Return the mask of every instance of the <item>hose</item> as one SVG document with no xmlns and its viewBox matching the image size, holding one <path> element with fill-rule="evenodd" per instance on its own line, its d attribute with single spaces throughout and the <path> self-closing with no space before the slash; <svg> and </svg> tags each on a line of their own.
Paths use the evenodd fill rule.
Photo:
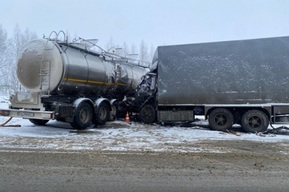
<svg viewBox="0 0 289 192">
<path fill-rule="evenodd" d="M 0 123 L 0 127 L 21 127 L 21 125 L 5 125 L 9 122 L 10 122 L 13 117 L 10 117 L 8 120 L 1 124 Z"/>
</svg>

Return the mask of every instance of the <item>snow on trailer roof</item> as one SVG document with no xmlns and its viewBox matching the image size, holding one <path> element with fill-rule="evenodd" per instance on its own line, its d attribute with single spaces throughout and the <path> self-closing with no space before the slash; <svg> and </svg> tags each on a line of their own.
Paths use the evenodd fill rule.
<svg viewBox="0 0 289 192">
<path fill-rule="evenodd" d="M 289 36 L 273 36 L 275 37 L 270 37 L 254 38 L 238 39 L 227 40 L 221 41 L 216 41 L 204 42 L 190 43 L 182 44 L 166 45 L 162 45 L 157 47 L 162 47 L 179 46 L 183 46 L 190 45 L 195 44 L 193 45 L 204 44 L 210 44 L 219 43 L 236 42 L 248 41 L 255 40 L 261 40 L 281 38 L 289 38 Z"/>
</svg>

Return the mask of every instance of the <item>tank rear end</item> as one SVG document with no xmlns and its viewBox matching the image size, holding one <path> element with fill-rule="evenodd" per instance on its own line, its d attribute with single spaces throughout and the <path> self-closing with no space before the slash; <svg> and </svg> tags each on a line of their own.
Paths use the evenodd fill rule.
<svg viewBox="0 0 289 192">
<path fill-rule="evenodd" d="M 17 77 L 19 81 L 24 87 L 27 90 L 31 92 L 45 92 L 49 90 L 47 89 L 54 90 L 57 86 L 62 78 L 63 70 L 63 64 L 61 55 L 59 49 L 56 44 L 50 41 L 42 40 L 38 39 L 30 42 L 26 45 L 21 54 L 18 60 L 17 65 Z"/>
</svg>

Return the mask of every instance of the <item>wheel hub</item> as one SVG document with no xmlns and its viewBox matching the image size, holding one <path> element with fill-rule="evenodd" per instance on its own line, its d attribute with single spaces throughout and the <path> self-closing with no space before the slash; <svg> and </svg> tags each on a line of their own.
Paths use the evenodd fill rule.
<svg viewBox="0 0 289 192">
<path fill-rule="evenodd" d="M 226 122 L 226 117 L 223 115 L 217 115 L 215 119 L 215 122 L 219 125 L 224 125 Z"/>
</svg>

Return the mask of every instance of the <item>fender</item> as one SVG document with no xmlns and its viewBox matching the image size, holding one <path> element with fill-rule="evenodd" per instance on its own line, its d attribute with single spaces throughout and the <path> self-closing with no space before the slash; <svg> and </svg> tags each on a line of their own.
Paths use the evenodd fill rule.
<svg viewBox="0 0 289 192">
<path fill-rule="evenodd" d="M 94 105 L 93 101 L 88 98 L 80 98 L 76 99 L 73 103 L 73 107 L 76 108 L 78 107 L 80 103 L 84 102 L 88 102 L 91 106 L 95 106 Z"/>
<path fill-rule="evenodd" d="M 110 111 L 111 109 L 111 103 L 108 99 L 104 98 L 98 98 L 96 101 L 95 99 L 94 106 L 96 109 L 100 104 L 104 102 L 108 104 L 109 108 Z"/>
<path fill-rule="evenodd" d="M 117 99 L 112 99 L 111 101 L 110 99 L 110 104 L 113 105 L 115 101 L 116 103 Z"/>
</svg>

